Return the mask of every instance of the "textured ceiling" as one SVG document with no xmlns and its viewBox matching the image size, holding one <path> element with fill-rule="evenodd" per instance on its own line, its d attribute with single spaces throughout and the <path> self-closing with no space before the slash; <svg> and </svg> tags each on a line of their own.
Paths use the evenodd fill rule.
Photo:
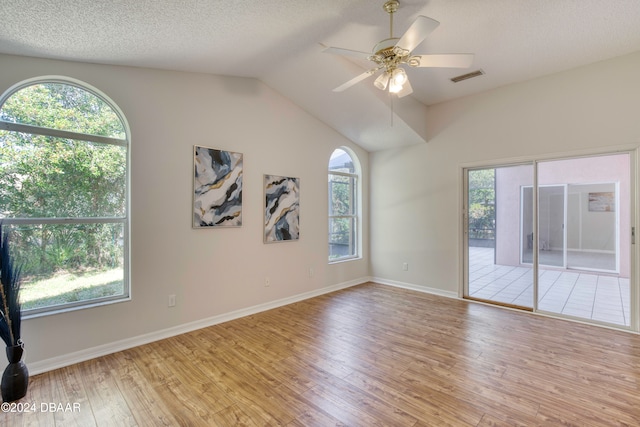
<svg viewBox="0 0 640 427">
<path fill-rule="evenodd" d="M 383 0 L 234 0 L 226 2 L 215 0 L 114 0 L 106 2 L 91 0 L 7 0 L 0 9 L 0 53 L 110 64 L 117 64 L 258 78 L 367 150 L 376 150 L 426 142 L 424 119 L 427 105 L 530 79 L 640 50 L 640 0 L 402 0 L 394 19 L 395 36 L 400 36 L 419 14 L 438 20 L 442 24 L 415 49 L 414 53 L 475 53 L 474 63 L 470 69 L 409 69 L 409 75 L 414 92 L 411 96 L 393 101 L 393 126 L 387 96 L 373 87 L 371 78 L 339 94 L 331 90 L 365 70 L 366 65 L 321 52 L 321 44 L 369 52 L 377 42 L 389 36 L 389 18 L 382 8 Z M 485 76 L 455 84 L 449 81 L 451 77 L 479 68 L 485 71 Z"/>
</svg>

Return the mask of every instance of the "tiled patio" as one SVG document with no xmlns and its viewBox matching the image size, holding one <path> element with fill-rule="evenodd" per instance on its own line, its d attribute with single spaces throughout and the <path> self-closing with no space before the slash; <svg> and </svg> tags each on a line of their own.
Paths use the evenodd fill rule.
<svg viewBox="0 0 640 427">
<path fill-rule="evenodd" d="M 539 294 L 538 310 L 620 325 L 630 326 L 630 279 L 609 275 L 602 275 L 574 270 L 544 270 L 540 267 Z M 528 307 L 533 306 L 533 269 L 526 267 L 494 265 L 493 248 L 469 247 L 469 296 L 477 298 Z"/>
</svg>

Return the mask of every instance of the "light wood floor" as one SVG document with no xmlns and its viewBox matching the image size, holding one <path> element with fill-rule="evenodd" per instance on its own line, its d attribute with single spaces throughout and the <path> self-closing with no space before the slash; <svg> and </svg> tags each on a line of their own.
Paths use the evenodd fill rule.
<svg viewBox="0 0 640 427">
<path fill-rule="evenodd" d="M 0 413 L 1 426 L 35 425 L 48 426 L 156 426 L 334 426 L 508 426 L 559 425 L 582 426 L 640 426 L 640 336 L 631 334 L 374 284 L 366 284 L 32 377 L 28 394 L 21 402 L 36 404 L 36 413 Z M 79 412 L 41 412 L 41 402 L 78 404 Z"/>
</svg>

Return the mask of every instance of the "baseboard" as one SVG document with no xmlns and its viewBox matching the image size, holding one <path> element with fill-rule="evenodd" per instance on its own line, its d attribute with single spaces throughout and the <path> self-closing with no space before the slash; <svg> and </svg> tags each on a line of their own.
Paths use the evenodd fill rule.
<svg viewBox="0 0 640 427">
<path fill-rule="evenodd" d="M 611 255 L 615 255 L 616 252 L 613 250 L 607 250 L 587 249 L 577 249 L 569 248 L 566 250 L 573 252 L 591 253 L 604 254 Z"/>
<path fill-rule="evenodd" d="M 428 287 L 426 286 L 396 281 L 381 278 L 373 277 L 369 280 L 376 283 L 377 283 L 391 286 L 426 293 L 437 295 L 450 298 L 458 298 L 457 292 L 447 291 L 441 289 Z"/>
<path fill-rule="evenodd" d="M 35 375 L 49 371 L 89 360 L 131 348 L 196 330 L 244 317 L 322 295 L 368 282 L 370 278 L 366 277 L 330 286 L 266 303 L 207 318 L 138 336 L 55 357 L 32 363 L 27 362 L 30 375 Z"/>
</svg>

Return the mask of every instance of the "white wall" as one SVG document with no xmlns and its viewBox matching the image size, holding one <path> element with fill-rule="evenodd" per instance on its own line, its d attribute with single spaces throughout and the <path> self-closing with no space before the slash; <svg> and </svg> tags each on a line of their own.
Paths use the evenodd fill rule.
<svg viewBox="0 0 640 427">
<path fill-rule="evenodd" d="M 26 320 L 23 324 L 23 337 L 26 343 L 26 359 L 32 373 L 137 342 L 142 337 L 149 339 L 241 310 L 309 293 L 322 292 L 329 287 L 355 283 L 366 279 L 369 271 L 368 236 L 364 233 L 364 255 L 363 260 L 327 265 L 327 167 L 330 153 L 339 146 L 348 146 L 358 155 L 363 169 L 363 187 L 365 212 L 363 228 L 367 232 L 368 157 L 367 153 L 257 80 L 251 79 L 66 62 L 0 55 L 0 94 L 23 79 L 47 75 L 61 75 L 81 80 L 103 91 L 121 108 L 129 122 L 132 136 L 131 259 L 132 301 Z M 192 229 L 193 144 L 244 153 L 243 227 L 231 229 Z M 262 231 L 263 173 L 301 178 L 301 241 L 263 245 Z M 177 307 L 167 308 L 168 294 L 177 294 Z M 270 287 L 264 287 L 265 277 L 270 277 Z M 314 276 L 309 278 L 309 268 L 314 268 Z"/>
<path fill-rule="evenodd" d="M 526 82 L 507 86 L 478 95 L 430 107 L 426 119 L 432 134 L 429 143 L 400 149 L 373 153 L 370 157 L 371 189 L 371 254 L 372 276 L 387 282 L 457 294 L 461 278 L 461 209 L 462 165 L 477 165 L 552 155 L 611 149 L 617 146 L 640 145 L 640 85 L 636 84 L 640 71 L 640 52 Z M 409 262 L 408 272 L 402 269 L 402 262 Z"/>
</svg>

